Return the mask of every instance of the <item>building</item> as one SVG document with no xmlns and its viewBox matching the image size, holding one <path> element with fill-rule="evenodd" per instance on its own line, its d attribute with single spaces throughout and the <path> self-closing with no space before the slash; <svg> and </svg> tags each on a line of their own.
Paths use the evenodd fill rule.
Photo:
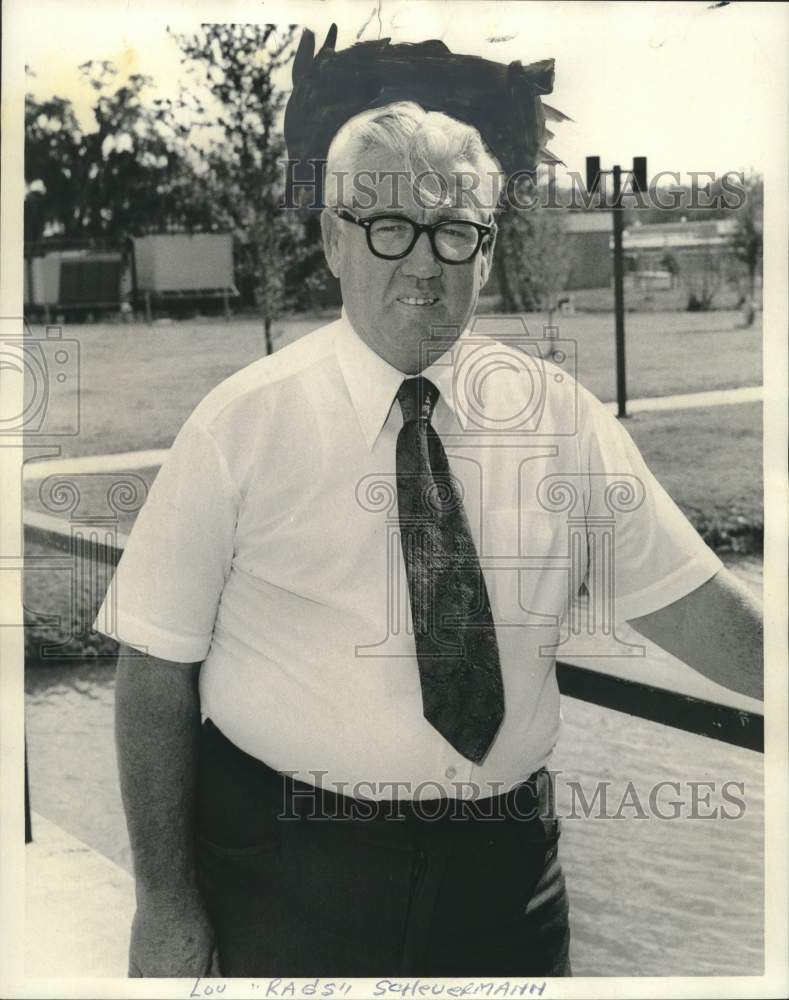
<svg viewBox="0 0 789 1000">
<path fill-rule="evenodd" d="M 571 264 L 565 288 L 569 291 L 593 288 L 608 287 L 613 277 L 613 269 L 611 248 L 613 225 L 611 212 L 605 211 L 569 213 L 566 218 L 566 233 L 571 256 Z"/>
<path fill-rule="evenodd" d="M 640 225 L 638 222 L 624 230 L 623 248 L 627 256 L 639 262 L 652 260 L 673 253 L 684 253 L 705 254 L 711 252 L 724 255 L 728 253 L 737 225 L 735 219 L 719 219 L 688 221 L 684 218 L 679 222 Z"/>
</svg>

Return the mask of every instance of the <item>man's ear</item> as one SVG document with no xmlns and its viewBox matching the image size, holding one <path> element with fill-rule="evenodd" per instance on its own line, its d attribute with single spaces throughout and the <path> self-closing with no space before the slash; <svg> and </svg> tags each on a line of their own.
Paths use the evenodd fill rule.
<svg viewBox="0 0 789 1000">
<path fill-rule="evenodd" d="M 321 227 L 324 253 L 328 267 L 334 277 L 339 279 L 339 264 L 340 252 L 339 248 L 340 234 L 340 221 L 334 213 L 328 208 L 324 208 L 321 215 Z"/>
</svg>

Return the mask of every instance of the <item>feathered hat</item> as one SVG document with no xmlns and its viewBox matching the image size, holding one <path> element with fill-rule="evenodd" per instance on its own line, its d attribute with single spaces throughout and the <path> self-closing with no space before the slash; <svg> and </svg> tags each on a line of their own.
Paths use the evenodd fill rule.
<svg viewBox="0 0 789 1000">
<path fill-rule="evenodd" d="M 342 126 L 360 112 L 399 101 L 414 101 L 428 111 L 439 111 L 475 127 L 508 176 L 518 172 L 533 173 L 540 162 L 561 163 L 545 146 L 553 136 L 545 122 L 569 120 L 566 115 L 542 101 L 541 96 L 553 92 L 554 59 L 547 59 L 524 66 L 517 60 L 506 65 L 475 56 L 452 53 L 441 40 L 394 44 L 388 39 L 358 43 L 336 52 L 337 27 L 333 24 L 320 51 L 315 55 L 315 36 L 309 29 L 303 32 L 292 68 L 293 89 L 286 108 L 284 129 L 289 158 L 289 180 L 310 181 L 317 176 L 310 161 L 325 161 L 331 141 Z M 322 201 L 318 178 L 317 202 Z"/>
</svg>

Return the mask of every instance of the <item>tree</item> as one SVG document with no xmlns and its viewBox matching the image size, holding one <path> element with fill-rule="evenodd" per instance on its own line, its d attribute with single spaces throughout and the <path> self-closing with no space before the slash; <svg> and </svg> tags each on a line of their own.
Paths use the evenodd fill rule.
<svg viewBox="0 0 789 1000">
<path fill-rule="evenodd" d="M 42 102 L 26 94 L 25 117 L 26 240 L 37 240 L 49 232 L 69 238 L 106 238 L 119 243 L 129 236 L 170 229 L 211 228 L 215 218 L 209 197 L 201 197 L 194 166 L 168 101 L 155 101 L 148 107 L 142 97 L 151 84 L 150 78 L 134 74 L 122 86 L 112 89 L 118 72 L 111 63 L 90 61 L 79 67 L 82 76 L 96 92 L 95 129 L 82 131 L 70 101 L 55 96 Z"/>
<path fill-rule="evenodd" d="M 516 216 L 516 209 L 507 204 L 503 209 L 497 222 L 498 231 L 494 261 L 494 269 L 500 296 L 500 307 L 503 312 L 512 313 L 523 311 L 531 311 L 537 307 L 538 303 L 522 273 L 522 228 Z"/>
<path fill-rule="evenodd" d="M 183 53 L 183 59 L 199 89 L 181 92 L 180 106 L 188 118 L 192 147 L 201 153 L 205 167 L 204 182 L 210 185 L 216 209 L 239 239 L 241 282 L 250 282 L 263 322 L 267 354 L 272 350 L 271 325 L 288 300 L 287 272 L 310 251 L 304 239 L 304 221 L 297 213 L 280 209 L 284 183 L 283 165 L 286 153 L 278 123 L 286 98 L 274 85 L 273 74 L 292 59 L 295 27 L 280 29 L 273 25 L 235 24 L 204 24 L 194 35 L 173 34 Z M 210 99 L 199 96 L 207 87 L 211 93 Z"/>
<path fill-rule="evenodd" d="M 505 311 L 529 310 L 541 307 L 545 312 L 548 327 L 552 325 L 560 294 L 566 286 L 571 264 L 571 258 L 564 211 L 535 204 L 533 208 L 519 209 L 509 205 L 504 213 L 498 245 L 498 280 Z"/>
<path fill-rule="evenodd" d="M 116 67 L 108 61 L 90 61 L 79 67 L 84 79 L 95 92 L 94 128 L 81 128 L 70 101 L 55 97 L 43 102 L 26 95 L 26 240 L 57 234 L 66 238 L 103 238 L 118 244 L 128 236 L 164 231 L 229 230 L 235 235 L 236 279 L 243 296 L 256 302 L 262 314 L 267 351 L 271 351 L 271 322 L 286 305 L 310 305 L 327 278 L 316 217 L 280 209 L 285 151 L 279 123 L 286 96 L 274 86 L 273 73 L 289 61 L 294 30 L 268 26 L 220 24 L 204 26 L 193 35 L 176 37 L 197 86 L 182 90 L 177 101 L 152 99 L 151 80 L 137 73 L 118 87 Z"/>
<path fill-rule="evenodd" d="M 555 209 L 539 208 L 525 215 L 523 250 L 524 262 L 524 275 L 528 280 L 529 288 L 533 289 L 546 315 L 547 325 L 552 326 L 560 294 L 566 286 L 571 264 L 569 243 L 566 231 L 566 213 Z"/>
<path fill-rule="evenodd" d="M 755 314 L 756 279 L 761 263 L 763 251 L 763 179 L 756 172 L 745 175 L 744 182 L 745 198 L 743 204 L 736 212 L 736 228 L 731 246 L 735 256 L 745 266 L 748 284 L 747 291 L 747 326 L 753 325 Z"/>
<path fill-rule="evenodd" d="M 144 102 L 143 94 L 153 83 L 149 77 L 135 74 L 113 92 L 109 87 L 117 72 L 112 64 L 87 62 L 79 69 L 98 94 L 94 110 L 98 130 L 89 135 L 93 163 L 102 164 L 88 190 L 92 200 L 88 207 L 97 228 L 114 238 L 157 232 L 215 228 L 216 218 L 201 184 L 197 181 L 196 166 L 173 115 L 170 101 L 155 99 L 149 108 Z"/>
<path fill-rule="evenodd" d="M 58 97 L 39 102 L 27 93 L 25 100 L 25 176 L 26 188 L 24 220 L 25 241 L 41 239 L 48 227 L 54 227 L 67 234 L 82 230 L 81 194 L 86 176 L 82 136 L 72 103 Z"/>
<path fill-rule="evenodd" d="M 715 296 L 719 291 L 723 281 L 724 259 L 712 250 L 707 249 L 700 252 L 680 253 L 680 274 L 688 293 L 687 310 L 693 312 L 710 310 Z"/>
</svg>

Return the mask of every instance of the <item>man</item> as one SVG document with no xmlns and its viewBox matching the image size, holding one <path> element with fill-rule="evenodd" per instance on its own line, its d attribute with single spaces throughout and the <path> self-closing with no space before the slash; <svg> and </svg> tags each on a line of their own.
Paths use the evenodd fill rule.
<svg viewBox="0 0 789 1000">
<path fill-rule="evenodd" d="M 119 762 L 136 878 L 137 904 L 130 951 L 130 975 L 569 975 L 567 900 L 557 852 L 558 828 L 545 771 L 560 725 L 554 659 L 571 598 L 584 582 L 598 600 L 594 512 L 625 484 L 635 501 L 619 504 L 613 541 L 612 612 L 704 674 L 752 696 L 760 693 L 758 611 L 651 476 L 627 434 L 605 408 L 558 369 L 513 347 L 474 336 L 471 319 L 493 261 L 496 231 L 491 198 L 499 169 L 470 125 L 406 102 L 355 115 L 340 128 L 329 151 L 322 229 L 327 263 L 342 285 L 343 317 L 236 374 L 209 393 L 183 426 L 138 519 L 108 599 L 123 646 L 115 692 Z M 576 491 L 587 517 L 588 545 L 574 553 L 570 574 L 554 571 L 567 546 L 567 518 L 555 489 Z"/>
</svg>

